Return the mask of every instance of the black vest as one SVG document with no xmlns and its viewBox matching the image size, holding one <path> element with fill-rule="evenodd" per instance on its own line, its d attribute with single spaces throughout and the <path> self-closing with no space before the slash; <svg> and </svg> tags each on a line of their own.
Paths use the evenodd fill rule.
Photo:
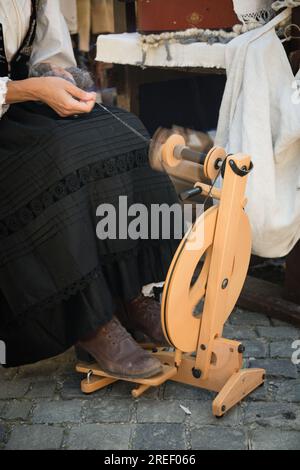
<svg viewBox="0 0 300 470">
<path fill-rule="evenodd" d="M 31 0 L 32 6 L 29 28 L 27 33 L 19 49 L 13 57 L 9 65 L 5 53 L 5 47 L 3 29 L 2 24 L 0 24 L 0 77 L 7 76 L 14 80 L 20 80 L 28 78 L 28 65 L 32 51 L 33 44 L 36 34 L 37 20 L 37 16 L 38 4 L 40 0 Z"/>
</svg>

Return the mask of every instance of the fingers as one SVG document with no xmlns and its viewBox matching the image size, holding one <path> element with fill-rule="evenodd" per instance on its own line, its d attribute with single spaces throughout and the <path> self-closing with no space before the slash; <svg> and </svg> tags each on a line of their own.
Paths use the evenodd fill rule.
<svg viewBox="0 0 300 470">
<path fill-rule="evenodd" d="M 66 89 L 73 97 L 86 102 L 91 101 L 95 101 L 96 97 L 96 93 L 92 92 L 86 92 L 75 86 L 70 83 L 66 82 L 67 84 Z"/>
<path fill-rule="evenodd" d="M 40 80 L 44 80 L 38 96 L 40 100 L 46 103 L 54 109 L 60 116 L 65 117 L 77 114 L 88 113 L 92 111 L 96 101 L 96 93 L 89 93 L 80 89 L 71 83 L 61 78 L 55 77 L 47 77 Z"/>
<path fill-rule="evenodd" d="M 87 113 L 91 112 L 95 105 L 95 101 L 83 102 L 77 102 L 75 101 L 77 105 L 78 113 Z"/>
<path fill-rule="evenodd" d="M 59 115 L 62 117 L 66 117 L 78 114 L 88 113 L 91 112 L 95 104 L 95 100 L 85 101 L 80 101 L 76 100 L 71 97 L 67 98 L 62 106 L 59 110 Z"/>
</svg>

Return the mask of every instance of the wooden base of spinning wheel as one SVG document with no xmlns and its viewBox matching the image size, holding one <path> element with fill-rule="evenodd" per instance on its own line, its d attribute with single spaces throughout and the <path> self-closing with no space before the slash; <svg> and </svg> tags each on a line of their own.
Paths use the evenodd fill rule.
<svg viewBox="0 0 300 470">
<path fill-rule="evenodd" d="M 206 156 L 200 155 L 184 146 L 183 137 L 173 135 L 163 145 L 154 146 L 150 155 L 151 165 L 157 170 L 165 171 L 174 176 L 178 170 L 190 181 L 195 177 L 192 193 L 197 189 L 204 195 L 211 195 L 220 202 L 202 214 L 186 234 L 173 259 L 166 280 L 162 299 L 161 314 L 162 327 L 166 338 L 174 352 L 165 352 L 161 350 L 153 354 L 162 362 L 162 372 L 156 376 L 149 379 L 129 379 L 111 376 L 100 369 L 97 365 L 80 364 L 76 367 L 78 372 L 87 374 L 87 378 L 82 381 L 81 388 L 84 393 L 91 393 L 119 380 L 133 382 L 139 385 L 132 393 L 136 399 L 151 387 L 156 387 L 170 380 L 217 392 L 212 408 L 215 416 L 220 417 L 265 382 L 265 373 L 264 369 L 243 369 L 243 345 L 239 342 L 223 338 L 223 329 L 238 299 L 246 278 L 251 252 L 251 229 L 245 210 L 246 201 L 245 196 L 247 177 L 252 168 L 250 156 L 241 154 L 226 156 L 225 150 L 218 148 L 212 149 Z M 224 179 L 222 189 L 218 190 L 200 182 L 198 178 L 199 172 L 193 170 L 202 165 L 205 178 L 213 180 L 221 173 Z M 200 261 L 203 269 L 197 273 Z M 202 308 L 199 314 L 199 304 Z"/>
<path fill-rule="evenodd" d="M 220 357 L 214 356 L 215 363 L 211 365 L 210 373 L 206 379 L 198 378 L 194 368 L 195 360 L 195 356 L 180 353 L 159 351 L 153 354 L 160 360 L 163 366 L 161 373 L 149 379 L 128 379 L 111 376 L 102 371 L 97 364 L 88 364 L 82 363 L 77 365 L 76 370 L 80 373 L 86 374 L 87 378 L 83 379 L 81 383 L 81 389 L 83 393 L 90 394 L 106 387 L 120 380 L 129 382 L 139 385 L 132 390 L 132 397 L 137 398 L 152 387 L 157 387 L 170 380 L 204 389 L 218 393 L 212 405 L 213 414 L 217 417 L 222 417 L 233 407 L 248 395 L 263 384 L 265 379 L 265 371 L 261 369 L 241 369 L 242 361 L 242 355 L 238 351 L 240 344 L 229 340 L 222 340 L 218 346 Z M 175 363 L 179 359 L 180 364 Z"/>
</svg>

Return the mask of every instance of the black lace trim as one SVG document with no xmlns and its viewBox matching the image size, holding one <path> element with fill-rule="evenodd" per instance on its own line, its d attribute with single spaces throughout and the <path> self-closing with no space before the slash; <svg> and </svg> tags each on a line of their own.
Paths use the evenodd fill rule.
<svg viewBox="0 0 300 470">
<path fill-rule="evenodd" d="M 144 147 L 143 149 L 135 150 L 114 158 L 88 165 L 79 169 L 75 172 L 68 175 L 53 186 L 49 188 L 39 196 L 13 214 L 0 221 L 0 239 L 6 238 L 22 229 L 40 215 L 45 210 L 67 196 L 78 191 L 83 187 L 91 182 L 101 179 L 108 178 L 130 171 L 136 168 L 148 165 L 148 147 Z"/>
<path fill-rule="evenodd" d="M 93 280 L 97 280 L 102 272 L 102 266 L 98 266 L 84 277 L 70 285 L 64 289 L 60 292 L 49 297 L 45 300 L 39 303 L 28 310 L 24 312 L 25 314 L 40 313 L 46 310 L 50 310 L 50 309 L 64 301 L 68 300 L 79 292 L 81 292 L 87 288 Z"/>
</svg>

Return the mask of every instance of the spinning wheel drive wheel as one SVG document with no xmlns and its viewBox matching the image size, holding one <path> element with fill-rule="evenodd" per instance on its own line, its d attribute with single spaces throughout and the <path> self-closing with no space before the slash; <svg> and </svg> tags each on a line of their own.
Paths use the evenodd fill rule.
<svg viewBox="0 0 300 470">
<path fill-rule="evenodd" d="M 201 301 L 205 300 L 206 287 L 208 282 L 208 277 L 219 207 L 214 206 L 201 215 L 182 241 L 175 255 L 167 276 L 162 301 L 162 324 L 165 335 L 171 345 L 183 352 L 189 353 L 196 352 L 201 325 L 202 314 L 195 312 Z M 227 302 L 226 307 L 227 319 L 234 308 L 246 279 L 251 252 L 251 230 L 248 218 L 243 209 L 241 209 L 239 229 L 239 238 L 232 267 L 232 274 L 229 280 Z M 201 260 L 203 260 L 202 269 L 195 282 L 192 281 Z"/>
</svg>

